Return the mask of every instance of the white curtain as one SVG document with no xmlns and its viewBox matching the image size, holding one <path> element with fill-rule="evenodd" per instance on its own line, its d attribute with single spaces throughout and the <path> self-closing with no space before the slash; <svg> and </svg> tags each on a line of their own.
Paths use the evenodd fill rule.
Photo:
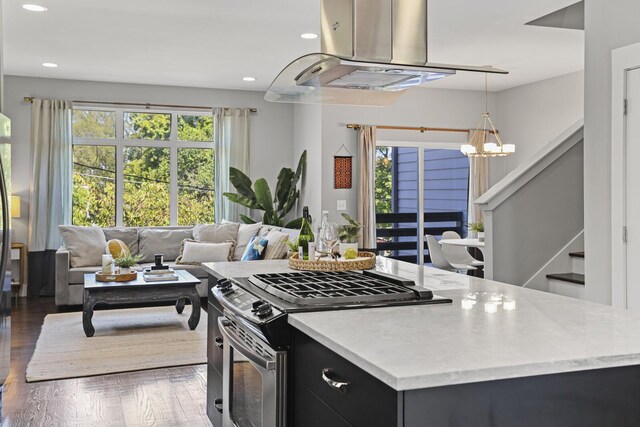
<svg viewBox="0 0 640 427">
<path fill-rule="evenodd" d="M 489 189 L 489 181 L 488 177 L 489 171 L 489 167 L 488 158 L 478 157 L 469 157 L 470 164 L 469 177 L 468 217 L 467 222 L 471 223 L 483 221 L 482 209 L 473 202 Z M 473 130 L 469 131 L 470 137 L 469 143 L 480 149 L 488 137 L 488 131 Z"/>
<path fill-rule="evenodd" d="M 31 146 L 32 164 L 30 190 L 29 229 L 29 250 L 33 252 L 58 249 L 62 242 L 57 225 L 71 224 L 72 186 L 72 106 L 71 101 L 37 99 L 33 99 L 31 122 Z"/>
<path fill-rule="evenodd" d="M 376 225 L 375 192 L 375 168 L 376 146 L 376 126 L 362 126 L 359 131 L 359 177 L 358 200 L 358 220 L 362 223 L 363 227 L 359 241 L 359 248 L 373 249 L 376 248 Z"/>
<path fill-rule="evenodd" d="M 224 219 L 231 221 L 240 221 L 239 214 L 249 215 L 249 209 L 231 202 L 223 196 L 223 192 L 237 192 L 229 180 L 229 167 L 235 167 L 248 175 L 249 171 L 250 119 L 250 108 L 217 108 L 213 110 L 214 120 L 215 172 L 215 220 L 218 224 Z"/>
</svg>

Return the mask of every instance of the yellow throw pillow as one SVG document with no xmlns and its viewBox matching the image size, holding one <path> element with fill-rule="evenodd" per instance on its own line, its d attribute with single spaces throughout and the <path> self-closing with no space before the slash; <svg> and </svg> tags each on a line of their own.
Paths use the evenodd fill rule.
<svg viewBox="0 0 640 427">
<path fill-rule="evenodd" d="M 107 253 L 112 255 L 114 259 L 120 258 L 131 255 L 130 249 L 128 247 L 122 240 L 116 239 L 112 239 L 107 242 L 106 251 Z"/>
</svg>

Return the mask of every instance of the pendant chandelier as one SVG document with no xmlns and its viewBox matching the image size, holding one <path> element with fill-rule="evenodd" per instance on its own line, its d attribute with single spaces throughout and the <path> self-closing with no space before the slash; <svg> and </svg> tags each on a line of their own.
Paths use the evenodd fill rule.
<svg viewBox="0 0 640 427">
<path fill-rule="evenodd" d="M 472 157 L 499 157 L 506 156 L 515 152 L 515 144 L 504 144 L 495 128 L 488 111 L 488 98 L 487 75 L 485 72 L 485 108 L 480 121 L 476 129 L 472 133 L 468 143 L 461 146 L 461 151 L 465 156 Z M 495 137 L 496 142 L 490 142 L 489 137 L 492 133 Z"/>
</svg>

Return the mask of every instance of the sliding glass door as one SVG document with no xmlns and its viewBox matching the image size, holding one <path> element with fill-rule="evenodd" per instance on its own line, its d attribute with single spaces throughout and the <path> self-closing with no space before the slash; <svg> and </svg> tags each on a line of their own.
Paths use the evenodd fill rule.
<svg viewBox="0 0 640 427">
<path fill-rule="evenodd" d="M 430 262 L 424 238 L 424 234 L 432 234 L 438 237 L 446 230 L 453 230 L 464 236 L 466 229 L 468 199 L 469 161 L 456 147 L 439 148 L 439 144 L 418 146 L 399 143 L 378 146 L 376 160 L 376 203 L 378 247 L 384 254 L 393 258 L 420 264 Z"/>
</svg>

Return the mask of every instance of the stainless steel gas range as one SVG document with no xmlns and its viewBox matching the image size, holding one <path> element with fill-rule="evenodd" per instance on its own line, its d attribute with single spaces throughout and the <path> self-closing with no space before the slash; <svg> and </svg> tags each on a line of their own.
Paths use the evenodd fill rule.
<svg viewBox="0 0 640 427">
<path fill-rule="evenodd" d="M 281 427 L 287 425 L 288 350 L 291 343 L 291 332 L 287 320 L 288 313 L 410 305 L 450 303 L 451 300 L 436 296 L 428 289 L 416 286 L 413 281 L 373 271 L 358 272 L 299 272 L 259 274 L 246 278 L 222 279 L 211 289 L 209 295 L 208 368 L 207 412 L 214 427 Z M 329 386 L 339 388 L 341 384 L 323 373 L 323 378 Z"/>
</svg>

